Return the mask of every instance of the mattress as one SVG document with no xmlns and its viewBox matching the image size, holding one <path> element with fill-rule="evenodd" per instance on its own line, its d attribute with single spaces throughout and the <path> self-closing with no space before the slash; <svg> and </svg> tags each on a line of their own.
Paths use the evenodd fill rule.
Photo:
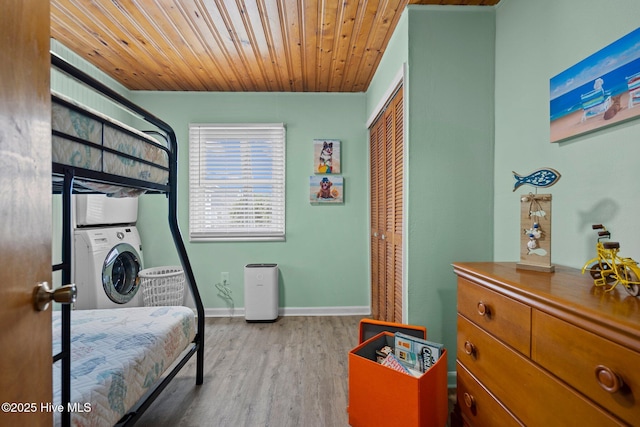
<svg viewBox="0 0 640 427">
<path fill-rule="evenodd" d="M 140 131 L 108 117 L 59 94 L 52 94 L 52 162 L 56 163 L 148 182 L 165 185 L 168 181 L 168 155 L 156 139 Z"/>
<path fill-rule="evenodd" d="M 75 426 L 113 425 L 125 415 L 173 363 L 194 339 L 196 326 L 194 312 L 186 307 L 136 307 L 132 308 L 89 310 L 76 310 L 71 312 L 71 424 Z M 53 311 L 53 349 L 55 355 L 61 351 L 61 312 Z M 61 404 L 61 364 L 58 360 L 53 366 L 54 405 Z M 55 413 L 55 425 L 60 425 L 60 415 Z"/>
</svg>

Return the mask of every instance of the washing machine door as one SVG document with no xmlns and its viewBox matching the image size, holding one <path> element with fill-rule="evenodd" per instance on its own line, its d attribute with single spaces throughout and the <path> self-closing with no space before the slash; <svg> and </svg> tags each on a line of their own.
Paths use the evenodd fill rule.
<svg viewBox="0 0 640 427">
<path fill-rule="evenodd" d="M 124 304 L 130 301 L 138 291 L 140 283 L 138 274 L 141 269 L 140 257 L 134 247 L 127 243 L 120 243 L 113 247 L 106 257 L 103 267 L 102 274 L 103 287 L 106 294 L 111 301 L 120 304 Z"/>
</svg>

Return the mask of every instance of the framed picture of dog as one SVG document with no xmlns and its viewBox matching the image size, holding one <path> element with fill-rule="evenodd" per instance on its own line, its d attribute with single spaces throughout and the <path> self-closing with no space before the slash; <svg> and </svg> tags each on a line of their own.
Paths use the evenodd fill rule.
<svg viewBox="0 0 640 427">
<path fill-rule="evenodd" d="M 314 175 L 310 177 L 310 204 L 339 204 L 344 202 L 344 185 L 342 176 L 334 175 L 330 176 Z"/>
<path fill-rule="evenodd" d="M 337 174 L 341 173 L 340 148 L 340 140 L 330 139 L 314 139 L 314 173 L 321 174 Z"/>
</svg>

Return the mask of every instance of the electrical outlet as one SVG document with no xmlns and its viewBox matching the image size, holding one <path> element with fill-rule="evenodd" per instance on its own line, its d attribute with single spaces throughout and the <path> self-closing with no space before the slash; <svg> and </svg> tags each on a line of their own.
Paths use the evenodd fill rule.
<svg viewBox="0 0 640 427">
<path fill-rule="evenodd" d="M 224 285 L 225 281 L 227 284 L 229 281 L 229 273 L 227 272 L 221 272 L 221 281 Z"/>
</svg>

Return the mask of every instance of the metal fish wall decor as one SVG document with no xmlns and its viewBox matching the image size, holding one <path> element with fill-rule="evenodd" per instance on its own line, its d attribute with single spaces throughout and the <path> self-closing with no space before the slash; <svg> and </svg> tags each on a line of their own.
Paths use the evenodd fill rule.
<svg viewBox="0 0 640 427">
<path fill-rule="evenodd" d="M 560 179 L 561 175 L 557 170 L 550 168 L 541 168 L 526 176 L 522 176 L 514 171 L 513 175 L 516 181 L 514 185 L 513 191 L 523 185 L 530 185 L 536 187 L 549 187 L 555 184 Z"/>
</svg>

